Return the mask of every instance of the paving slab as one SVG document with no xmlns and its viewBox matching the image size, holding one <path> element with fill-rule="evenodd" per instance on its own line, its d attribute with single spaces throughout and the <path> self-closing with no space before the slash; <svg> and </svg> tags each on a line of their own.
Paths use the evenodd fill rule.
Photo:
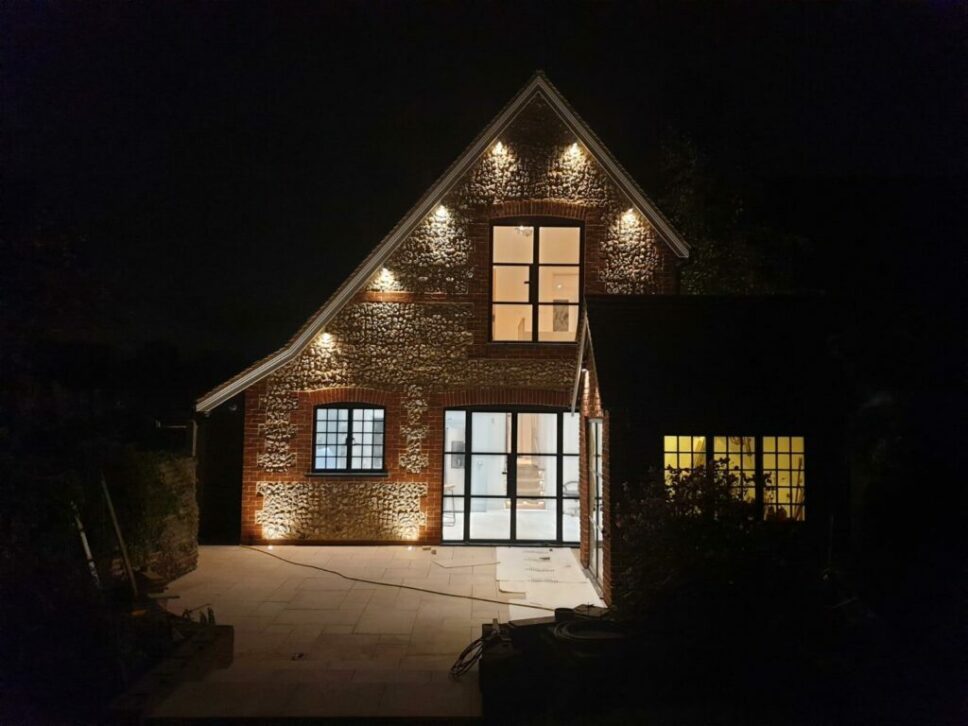
<svg viewBox="0 0 968 726">
<path fill-rule="evenodd" d="M 498 556 L 494 547 L 436 547 L 433 551 L 403 546 L 366 547 L 360 546 L 322 547 L 274 546 L 271 553 L 300 564 L 291 564 L 244 547 L 202 546 L 197 569 L 171 584 L 169 593 L 181 596 L 168 604 L 173 613 L 203 605 L 213 608 L 218 622 L 236 627 L 234 661 L 229 668 L 209 673 L 200 680 L 183 683 L 149 715 L 169 718 L 284 717 L 475 717 L 481 714 L 476 668 L 456 682 L 449 678 L 449 669 L 462 649 L 479 635 L 482 623 L 505 621 L 519 610 L 525 618 L 540 615 L 541 611 L 516 607 L 515 602 L 534 602 L 534 594 L 502 592 L 496 579 Z M 542 588 L 541 596 L 556 604 L 580 591 L 573 583 L 568 594 Z M 304 566 L 322 567 L 374 582 L 359 582 Z M 470 600 L 471 595 L 501 601 L 492 603 Z M 399 588 L 402 584 L 443 594 Z"/>
</svg>

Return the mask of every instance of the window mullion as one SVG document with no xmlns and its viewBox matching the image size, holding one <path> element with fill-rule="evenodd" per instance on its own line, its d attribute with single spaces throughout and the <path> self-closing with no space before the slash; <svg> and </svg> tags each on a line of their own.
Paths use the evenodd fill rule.
<svg viewBox="0 0 968 726">
<path fill-rule="evenodd" d="M 534 226 L 533 239 L 532 262 L 530 269 L 529 298 L 531 303 L 532 323 L 532 342 L 538 342 L 539 307 L 538 303 L 539 299 L 539 283 L 540 273 L 539 263 L 540 227 Z"/>
<path fill-rule="evenodd" d="M 755 450 L 754 454 L 755 464 L 755 469 L 754 480 L 755 490 L 754 501 L 755 513 L 758 520 L 762 520 L 764 515 L 764 487 L 763 456 L 763 436 L 757 436 L 754 438 L 755 444 Z"/>
<path fill-rule="evenodd" d="M 346 449 L 346 471 L 352 471 L 352 450 L 354 439 L 354 432 L 353 409 L 348 407 Z"/>
</svg>

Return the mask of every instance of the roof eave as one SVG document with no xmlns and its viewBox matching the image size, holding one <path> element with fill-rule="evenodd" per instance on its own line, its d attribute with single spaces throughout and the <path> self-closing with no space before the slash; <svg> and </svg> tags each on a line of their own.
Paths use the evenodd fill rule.
<svg viewBox="0 0 968 726">
<path fill-rule="evenodd" d="M 293 359 L 353 297 L 388 259 L 413 230 L 451 190 L 458 181 L 536 95 L 540 95 L 551 104 L 576 136 L 603 166 L 611 179 L 632 201 L 659 232 L 660 236 L 681 259 L 689 256 L 689 247 L 590 129 L 570 107 L 542 72 L 538 71 L 447 170 L 410 211 L 381 242 L 371 255 L 351 276 L 298 334 L 277 352 L 235 379 L 223 384 L 196 401 L 196 412 L 207 413 L 263 379 Z"/>
</svg>

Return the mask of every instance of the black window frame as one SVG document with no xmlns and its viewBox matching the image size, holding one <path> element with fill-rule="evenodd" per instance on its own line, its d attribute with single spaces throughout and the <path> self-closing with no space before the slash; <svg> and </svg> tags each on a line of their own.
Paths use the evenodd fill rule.
<svg viewBox="0 0 968 726">
<path fill-rule="evenodd" d="M 387 441 L 387 424 L 386 407 L 378 404 L 340 402 L 314 406 L 311 447 L 312 475 L 355 475 L 378 476 L 387 474 L 387 461 L 386 457 Z M 353 416 L 354 409 L 382 410 L 383 414 L 383 427 L 380 459 L 383 465 L 381 468 L 353 468 L 352 464 L 354 443 Z M 346 468 L 321 468 L 317 467 L 316 449 L 318 445 L 317 438 L 320 433 L 318 426 L 319 422 L 318 413 L 320 409 L 333 410 L 347 409 L 346 456 Z"/>
<path fill-rule="evenodd" d="M 570 341 L 556 341 L 540 340 L 538 326 L 540 310 L 542 306 L 552 306 L 558 303 L 540 303 L 540 272 L 542 267 L 579 267 L 578 302 L 567 304 L 580 312 L 584 296 L 585 236 L 585 221 L 551 216 L 541 217 L 505 218 L 491 220 L 489 227 L 488 311 L 488 342 L 492 344 L 509 345 L 576 346 L 580 330 L 576 329 L 575 339 Z M 540 263 L 540 227 L 562 227 L 577 228 L 579 232 L 579 259 L 577 263 Z M 531 227 L 534 231 L 533 238 L 532 261 L 528 263 L 514 263 L 494 262 L 494 227 L 510 227 Z M 528 305 L 531 309 L 532 330 L 530 340 L 494 340 L 494 309 L 495 305 Z M 494 266 L 517 267 L 529 267 L 529 293 L 527 302 L 495 302 L 494 297 Z"/>
<path fill-rule="evenodd" d="M 442 440 L 443 458 L 459 453 L 464 457 L 464 490 L 461 495 L 442 495 L 441 518 L 442 531 L 447 513 L 444 503 L 447 499 L 462 500 L 464 511 L 449 513 L 463 518 L 462 539 L 442 539 L 443 544 L 450 546 L 470 545 L 529 546 L 543 545 L 573 548 L 581 546 L 581 504 L 580 487 L 573 496 L 564 493 L 564 459 L 570 458 L 578 462 L 578 476 L 580 482 L 581 470 L 581 438 L 579 433 L 578 451 L 571 453 L 564 452 L 564 415 L 576 413 L 556 406 L 485 405 L 481 406 L 449 406 L 444 409 Z M 528 453 L 518 451 L 517 437 L 518 417 L 523 414 L 553 414 L 557 418 L 556 454 L 533 454 L 537 456 L 553 456 L 556 461 L 555 494 L 548 496 L 530 497 L 517 494 L 517 460 Z M 472 538 L 470 532 L 471 499 L 496 499 L 509 501 L 509 535 L 507 539 L 494 539 Z M 517 507 L 519 500 L 555 500 L 556 510 L 555 539 L 524 539 L 517 536 Z M 512 414 L 509 432 L 511 444 L 507 452 L 473 451 L 473 413 L 503 413 Z M 472 493 L 472 461 L 474 456 L 506 456 L 507 489 L 504 495 L 476 495 Z M 464 435 L 464 447 L 460 452 L 448 450 L 446 439 L 446 417 L 448 412 L 461 412 L 465 414 Z M 564 540 L 564 505 L 566 501 L 578 503 L 579 531 L 577 540 Z M 584 417 L 578 414 L 579 432 Z"/>
<path fill-rule="evenodd" d="M 755 465 L 752 472 L 755 488 L 753 504 L 757 519 L 764 521 L 781 521 L 785 524 L 797 525 L 806 522 L 807 508 L 809 501 L 809 491 L 805 482 L 802 487 L 804 500 L 797 504 L 789 504 L 790 507 L 798 507 L 803 516 L 798 518 L 789 516 L 783 520 L 774 520 L 769 515 L 768 506 L 776 507 L 777 503 L 766 503 L 765 496 L 767 489 L 779 490 L 779 482 L 771 482 L 767 487 L 765 474 L 769 471 L 786 471 L 792 473 L 793 469 L 783 468 L 777 466 L 770 469 L 764 466 L 764 439 L 769 438 L 776 440 L 783 438 L 793 439 L 798 438 L 803 439 L 803 451 L 794 453 L 790 448 L 789 454 L 800 453 L 805 461 L 808 453 L 808 441 L 811 437 L 806 433 L 793 434 L 789 433 L 747 433 L 739 436 L 754 439 L 755 445 L 754 457 Z M 703 462 L 694 467 L 703 467 L 709 473 L 716 461 L 723 458 L 715 452 L 715 436 L 734 436 L 730 434 L 697 433 L 699 434 L 664 434 L 661 438 L 660 445 L 663 476 L 667 476 L 667 469 L 665 465 L 665 454 L 670 453 L 681 454 L 677 444 L 676 451 L 666 450 L 664 436 L 688 436 L 692 439 L 704 438 Z M 788 488 L 791 492 L 796 488 L 789 484 Z M 806 474 L 806 464 L 801 471 Z M 773 451 L 777 456 L 781 452 Z"/>
</svg>

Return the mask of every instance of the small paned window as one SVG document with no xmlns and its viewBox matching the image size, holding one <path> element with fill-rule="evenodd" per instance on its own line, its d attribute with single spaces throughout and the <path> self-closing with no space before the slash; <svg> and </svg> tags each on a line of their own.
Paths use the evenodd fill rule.
<svg viewBox="0 0 968 726">
<path fill-rule="evenodd" d="M 750 502 L 755 501 L 756 453 L 756 438 L 751 436 L 713 436 L 713 459 L 724 464 L 729 472 L 735 476 L 734 491 L 737 497 Z"/>
<path fill-rule="evenodd" d="M 315 409 L 314 436 L 314 470 L 329 472 L 384 471 L 385 423 L 385 408 L 362 405 L 341 406 L 320 406 Z"/>
<path fill-rule="evenodd" d="M 564 224 L 526 225 L 497 225 L 492 228 L 491 321 L 491 337 L 492 341 L 557 342 L 574 342 L 577 334 L 581 293 L 581 261 L 582 227 Z"/>
<path fill-rule="evenodd" d="M 803 521 L 805 517 L 805 439 L 801 436 L 739 436 L 717 435 L 712 436 L 668 435 L 663 437 L 663 462 L 666 482 L 671 482 L 676 470 L 691 471 L 713 465 L 721 464 L 736 477 L 735 495 L 745 501 L 762 503 L 762 518 L 773 521 Z"/>
<path fill-rule="evenodd" d="M 705 466 L 706 450 L 706 436 L 678 435 L 676 436 L 664 436 L 664 469 L 666 473 L 666 482 L 671 481 L 672 475 L 672 470 L 691 470 L 695 468 Z"/>
<path fill-rule="evenodd" d="M 805 474 L 804 465 L 804 437 L 788 436 L 763 436 L 764 517 L 771 520 L 787 520 L 802 521 L 804 517 Z"/>
</svg>

